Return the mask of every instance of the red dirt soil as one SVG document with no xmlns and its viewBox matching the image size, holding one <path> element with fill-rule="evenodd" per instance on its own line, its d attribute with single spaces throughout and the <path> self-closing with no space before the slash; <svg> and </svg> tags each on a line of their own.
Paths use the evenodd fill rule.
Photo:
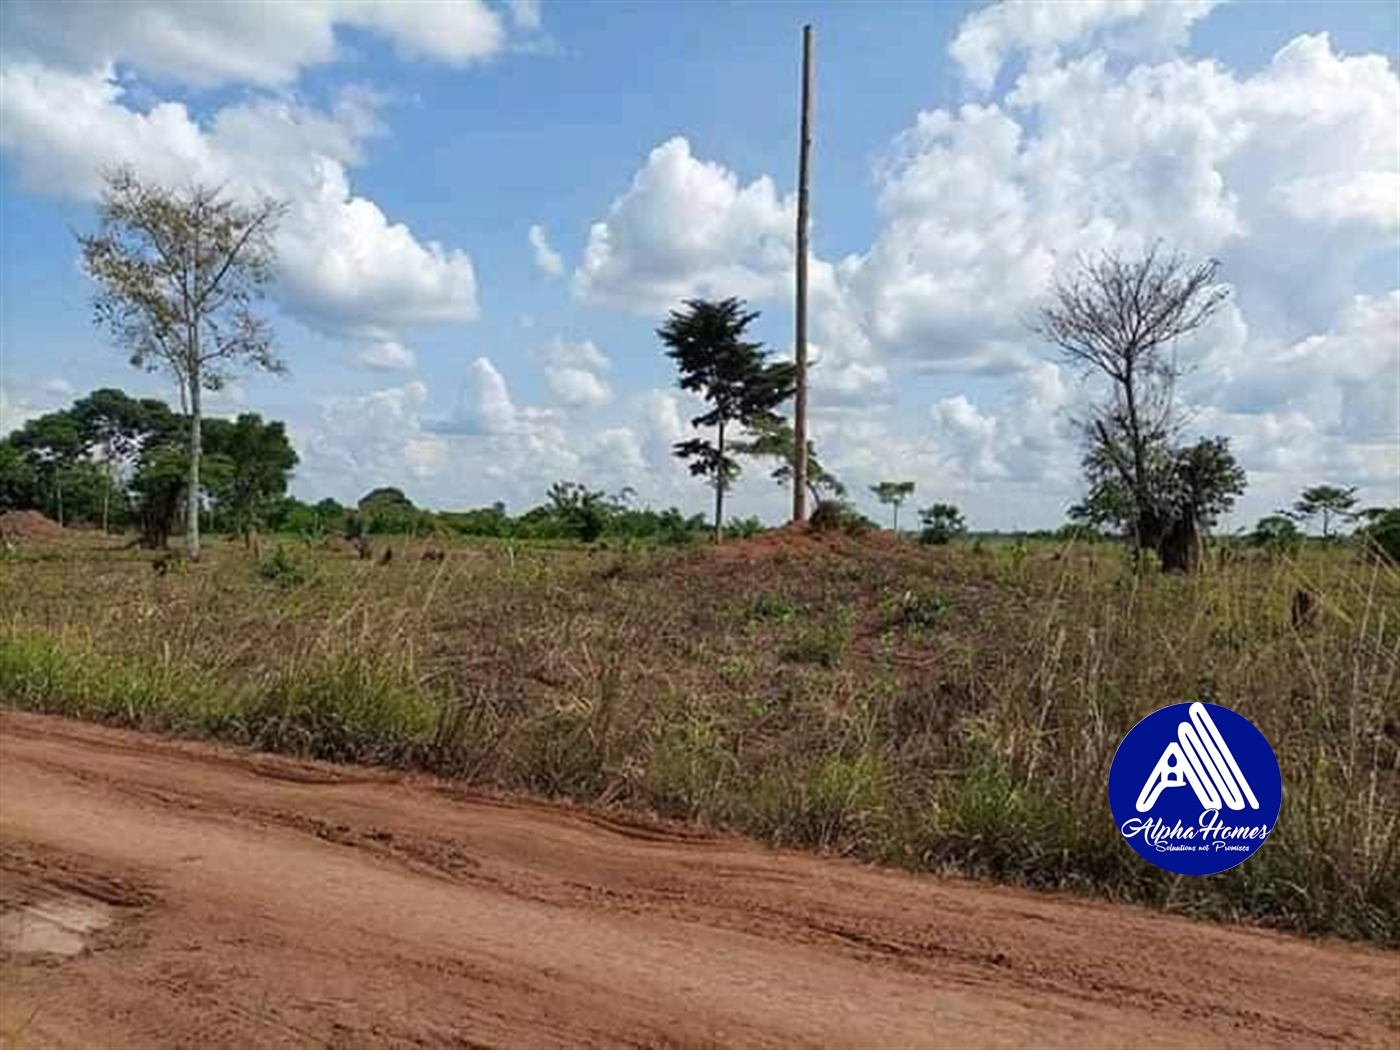
<svg viewBox="0 0 1400 1050">
<path fill-rule="evenodd" d="M 579 809 L 475 795 L 435 780 L 284 759 L 9 712 L 0 713 L 0 1046 L 56 1047 L 862 1046 L 1396 1046 L 1400 1041 L 1400 955 L 1364 947 L 1206 924 L 1142 910 L 927 876 L 912 876 Z M 63 957 L 34 950 L 46 914 L 77 952 Z M 101 913 L 103 926 L 84 934 L 81 915 Z"/>
<path fill-rule="evenodd" d="M 874 530 L 858 535 L 852 535 L 840 530 L 815 531 L 804 525 L 789 524 L 746 539 L 727 539 L 719 545 L 702 548 L 704 557 L 745 562 L 787 557 L 831 553 L 856 554 L 878 548 L 888 548 L 900 540 L 892 533 Z"/>
<path fill-rule="evenodd" d="M 18 543 L 54 541 L 63 539 L 66 531 L 59 525 L 41 513 L 30 510 L 0 512 L 0 542 Z"/>
</svg>

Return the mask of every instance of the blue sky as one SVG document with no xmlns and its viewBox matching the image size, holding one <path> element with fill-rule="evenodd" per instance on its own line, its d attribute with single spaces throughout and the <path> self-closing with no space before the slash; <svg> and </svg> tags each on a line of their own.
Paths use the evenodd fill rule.
<svg viewBox="0 0 1400 1050">
<path fill-rule="evenodd" d="M 1192 254 L 1220 257 L 1233 305 L 1181 353 L 1194 367 L 1183 391 L 1196 431 L 1230 435 L 1252 478 L 1233 525 L 1252 520 L 1319 480 L 1359 485 L 1367 502 L 1400 503 L 1400 18 L 1395 4 L 1056 3 L 1052 4 L 253 4 L 3 5 L 0 21 L 0 425 L 6 429 L 99 384 L 174 396 L 166 380 L 135 374 L 92 325 L 71 231 L 91 226 L 99 168 L 120 161 L 157 180 L 217 179 L 236 192 L 272 191 L 293 203 L 280 242 L 283 272 L 272 306 L 290 378 L 247 378 L 213 406 L 287 419 L 303 459 L 295 491 L 348 499 L 390 482 L 429 505 L 531 504 L 559 477 L 637 490 L 645 501 L 702 510 L 709 496 L 667 453 L 696 410 L 679 392 L 652 330 L 683 295 L 743 294 L 763 313 L 758 334 L 778 353 L 789 351 L 799 27 L 810 21 L 818 32 L 813 252 L 814 434 L 825 458 L 858 493 L 882 477 L 917 480 L 916 502 L 953 500 L 982 528 L 1055 525 L 1078 491 L 1074 408 L 1095 391 L 1027 336 L 1018 321 L 1079 252 L 1133 248 L 1160 237 Z M 754 462 L 734 498 L 736 510 L 780 518 L 785 497 Z"/>
</svg>

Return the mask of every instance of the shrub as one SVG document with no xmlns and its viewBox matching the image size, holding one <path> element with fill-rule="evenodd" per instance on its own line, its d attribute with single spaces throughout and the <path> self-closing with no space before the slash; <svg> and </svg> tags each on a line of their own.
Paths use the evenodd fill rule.
<svg viewBox="0 0 1400 1050">
<path fill-rule="evenodd" d="M 725 534 L 730 537 L 738 539 L 751 539 L 764 531 L 763 521 L 755 516 L 751 516 L 744 518 L 731 518 L 725 527 Z"/>
<path fill-rule="evenodd" d="M 871 845 L 876 824 L 885 813 L 890 784 L 883 761 L 876 751 L 864 750 L 853 756 L 831 751 L 808 759 L 793 759 L 762 775 L 753 790 L 748 824 L 751 830 L 779 842 L 845 851 L 860 849 Z"/>
<path fill-rule="evenodd" d="M 257 573 L 261 578 L 287 588 L 301 586 L 312 580 L 313 571 L 305 560 L 279 543 L 276 548 L 257 562 Z"/>
<path fill-rule="evenodd" d="M 874 528 L 874 523 L 860 513 L 847 501 L 838 499 L 825 499 L 818 502 L 807 522 L 813 532 L 828 532 L 843 531 L 850 535 L 862 535 Z"/>
<path fill-rule="evenodd" d="M 815 532 L 827 532 L 840 530 L 847 505 L 841 500 L 828 499 L 819 501 L 810 516 L 808 524 L 811 530 Z"/>
<path fill-rule="evenodd" d="M 929 628 L 943 620 L 950 609 L 946 600 L 938 594 L 905 590 L 886 600 L 884 609 L 893 626 L 915 629 Z"/>
<path fill-rule="evenodd" d="M 683 717 L 667 720 L 655 735 L 647 771 L 647 786 L 650 803 L 659 813 L 693 819 L 718 817 L 726 778 L 738 763 L 727 748 L 717 720 L 709 712 L 688 712 Z"/>
<path fill-rule="evenodd" d="M 1271 515 L 1260 519 L 1250 537 L 1251 544 L 1276 554 L 1295 553 L 1303 545 L 1304 535 L 1292 520 L 1282 515 Z"/>
<path fill-rule="evenodd" d="M 814 663 L 829 668 L 838 666 L 852 639 L 852 620 L 850 614 L 844 610 L 835 617 L 806 625 L 800 628 L 783 653 L 784 658 L 795 662 Z"/>
<path fill-rule="evenodd" d="M 1374 521 L 1366 526 L 1360 532 L 1363 538 L 1373 549 L 1377 550 L 1396 563 L 1400 563 L 1400 508 L 1391 508 L 1376 516 Z"/>
<path fill-rule="evenodd" d="M 959 509 L 954 505 L 943 503 L 937 503 L 918 511 L 923 527 L 920 534 L 920 542 L 927 544 L 942 545 L 949 543 L 952 539 L 966 532 L 966 525 Z"/>
<path fill-rule="evenodd" d="M 770 592 L 762 592 L 749 597 L 746 608 L 747 618 L 754 621 L 787 623 L 796 619 L 805 611 L 803 606 L 781 595 Z"/>
</svg>

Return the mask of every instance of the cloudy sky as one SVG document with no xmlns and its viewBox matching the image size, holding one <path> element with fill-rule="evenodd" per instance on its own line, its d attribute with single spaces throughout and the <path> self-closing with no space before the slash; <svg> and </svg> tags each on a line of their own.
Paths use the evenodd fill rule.
<svg viewBox="0 0 1400 1050">
<path fill-rule="evenodd" d="M 812 279 L 813 433 L 823 457 L 856 492 L 885 477 L 916 480 L 916 503 L 950 499 L 984 529 L 1056 525 L 1079 492 L 1073 411 L 1095 388 L 1027 334 L 1022 322 L 1058 271 L 1086 252 L 1138 249 L 1160 237 L 1191 255 L 1219 258 L 1232 303 L 1178 354 L 1192 369 L 1183 389 L 1195 433 L 1229 435 L 1252 482 L 1230 525 L 1246 524 L 1318 481 L 1360 486 L 1365 503 L 1400 504 L 1400 10 L 1394 3 L 1031 2 L 1010 4 L 539 4 L 531 2 L 7 3 L 0 6 L 0 428 L 102 384 L 176 398 L 166 381 L 134 372 L 92 324 L 72 231 L 91 227 L 102 167 L 120 162 L 157 181 L 202 180 L 291 202 L 279 236 L 280 274 L 271 305 L 290 377 L 251 377 L 219 395 L 212 409 L 285 418 L 302 457 L 295 492 L 353 500 L 376 484 L 398 484 L 427 506 L 532 505 L 557 478 L 637 491 L 644 502 L 702 510 L 709 496 L 669 454 L 697 409 L 679 392 L 653 331 L 679 297 L 741 295 L 763 312 L 757 333 L 776 353 L 790 353 L 798 58 L 801 23 L 817 27 Z M 736 492 L 735 509 L 780 519 L 786 497 L 755 463 Z"/>
</svg>

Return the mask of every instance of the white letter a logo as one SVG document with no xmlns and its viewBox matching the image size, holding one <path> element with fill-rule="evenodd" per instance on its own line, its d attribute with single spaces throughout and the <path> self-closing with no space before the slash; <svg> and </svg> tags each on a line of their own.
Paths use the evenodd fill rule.
<svg viewBox="0 0 1400 1050">
<path fill-rule="evenodd" d="M 1251 808 L 1258 809 L 1259 803 L 1220 733 L 1203 704 L 1196 702 L 1189 707 L 1190 721 L 1179 723 L 1178 740 L 1168 744 L 1145 783 L 1136 802 L 1137 812 L 1149 812 L 1163 791 L 1170 787 L 1191 786 L 1204 808 L 1219 810 L 1223 804 L 1232 810 L 1244 809 L 1246 799 Z"/>
</svg>

